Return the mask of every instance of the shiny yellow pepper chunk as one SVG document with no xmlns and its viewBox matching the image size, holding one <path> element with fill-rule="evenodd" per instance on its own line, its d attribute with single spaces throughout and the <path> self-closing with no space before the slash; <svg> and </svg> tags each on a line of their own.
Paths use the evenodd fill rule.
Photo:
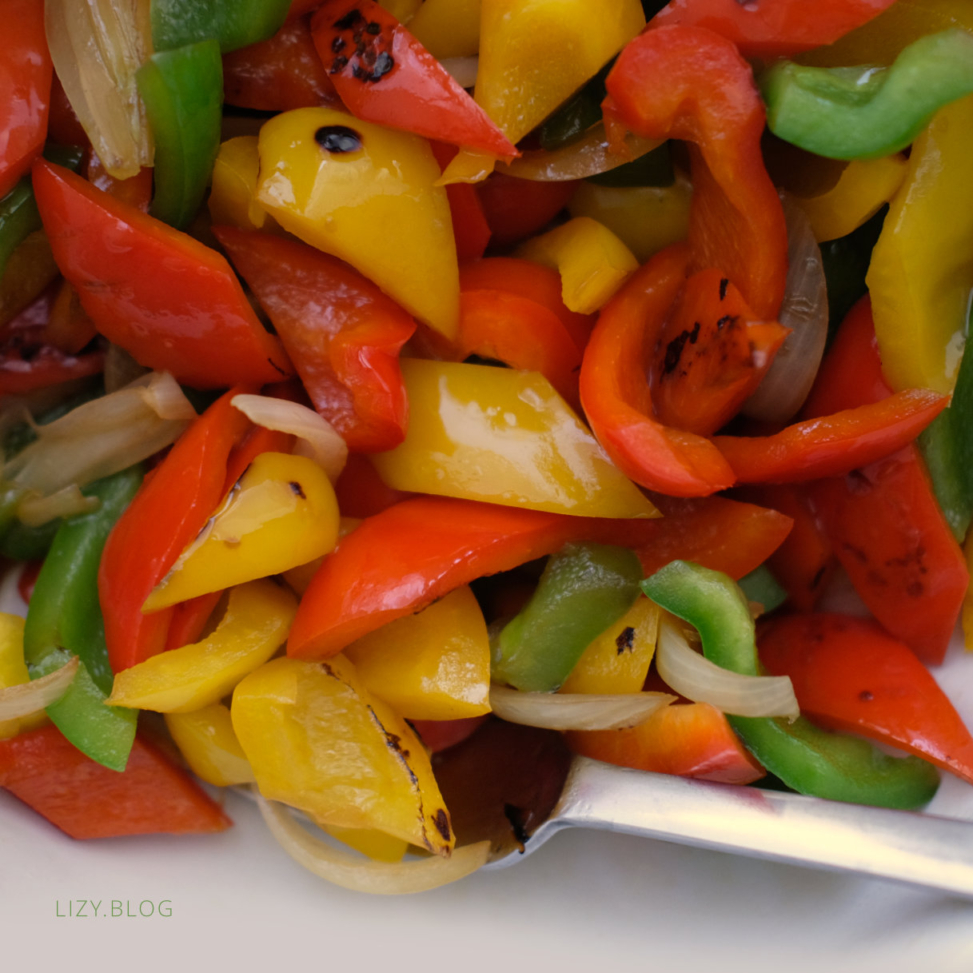
<svg viewBox="0 0 973 973">
<path fill-rule="evenodd" d="M 424 0 L 409 23 L 409 30 L 430 53 L 438 59 L 472 56 L 478 54 L 481 6 L 481 0 Z"/>
<path fill-rule="evenodd" d="M 591 642 L 559 691 L 566 693 L 583 693 L 608 694 L 641 692 L 655 651 L 661 610 L 656 604 L 644 596 L 640 596 L 626 614 L 615 624 Z"/>
<path fill-rule="evenodd" d="M 259 170 L 258 140 L 256 136 L 239 136 L 221 143 L 212 174 L 212 183 L 208 206 L 213 223 L 247 229 L 262 229 L 268 221 L 268 213 L 255 199 Z"/>
<path fill-rule="evenodd" d="M 410 421 L 405 441 L 394 449 L 371 457 L 383 481 L 397 489 L 584 516 L 630 518 L 658 516 L 657 511 L 636 486 L 616 468 L 589 431 L 541 374 L 488 366 L 408 359 L 400 363 L 410 403 Z"/>
<path fill-rule="evenodd" d="M 258 578 L 277 574 L 307 563 L 331 551 L 337 542 L 339 521 L 335 492 L 322 467 L 307 457 L 269 452 L 257 456 L 196 540 L 180 556 L 169 573 L 145 601 L 143 612 L 150 612 L 208 593 Z"/>
<path fill-rule="evenodd" d="M 234 690 L 231 712 L 234 728 L 264 796 L 303 810 L 323 826 L 376 829 L 438 854 L 448 855 L 455 841 L 448 815 L 424 748 L 407 723 L 386 704 L 366 691 L 352 664 L 340 654 L 323 663 L 282 658 L 271 661 L 248 676 Z"/>
<path fill-rule="evenodd" d="M 329 108 L 307 108 L 281 113 L 264 124 L 259 135 L 260 174 L 256 197 L 282 227 L 309 244 L 347 261 L 415 316 L 449 338 L 456 333 L 459 313 L 459 276 L 451 216 L 445 189 L 435 185 L 441 173 L 427 140 L 406 132 L 390 130 Z"/>
<path fill-rule="evenodd" d="M 973 157 L 973 96 L 968 96 L 942 108 L 912 145 L 905 182 L 892 202 L 866 276 L 884 375 L 895 391 L 916 387 L 929 388 L 946 394 L 952 391 L 964 346 L 967 304 L 973 283 L 973 181 L 970 161 Z"/>
<path fill-rule="evenodd" d="M 30 679 L 24 656 L 23 644 L 24 618 L 10 613 L 0 613 L 0 690 L 28 683 Z M 5 720 L 0 720 L 0 739 L 6 739 L 44 723 L 47 718 L 43 711 L 32 716 Z"/>
<path fill-rule="evenodd" d="M 490 650 L 486 624 L 476 599 L 467 585 L 452 592 L 418 613 L 398 619 L 361 638 L 346 649 L 345 654 L 354 665 L 362 682 L 370 692 L 383 699 L 406 719 L 447 720 L 476 716 L 489 712 Z"/>
<path fill-rule="evenodd" d="M 231 786 L 255 781 L 253 772 L 233 730 L 229 708 L 222 703 L 218 702 L 190 712 L 165 714 L 165 723 L 174 741 L 194 773 L 203 780 L 216 786 Z"/>
<path fill-rule="evenodd" d="M 288 589 L 266 578 L 234 588 L 230 594 L 225 615 L 211 635 L 199 642 L 161 653 L 116 674 L 108 704 L 169 713 L 187 713 L 215 703 L 227 695 L 242 678 L 267 661 L 285 641 L 297 608 L 297 600 Z"/>
<path fill-rule="evenodd" d="M 622 240 L 605 225 L 590 217 L 579 216 L 543 234 L 526 241 L 518 250 L 516 255 L 558 270 L 562 283 L 562 300 L 571 311 L 588 314 L 598 311 L 639 266 L 639 262 Z"/>
</svg>

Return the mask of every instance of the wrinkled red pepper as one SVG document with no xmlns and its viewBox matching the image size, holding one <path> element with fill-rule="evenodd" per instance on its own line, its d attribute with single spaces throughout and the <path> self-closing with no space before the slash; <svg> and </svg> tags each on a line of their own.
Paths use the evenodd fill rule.
<svg viewBox="0 0 973 973">
<path fill-rule="evenodd" d="M 443 66 L 393 16 L 372 0 L 327 0 L 314 15 L 311 24 L 315 47 L 347 109 L 358 118 L 504 158 L 516 157 L 518 151 L 483 110 L 449 74 Z"/>
<path fill-rule="evenodd" d="M 290 374 L 293 370 L 279 341 L 262 327 L 227 261 L 219 253 L 95 187 L 70 171 L 38 159 L 33 168 L 33 184 L 38 206 L 58 267 L 77 290 L 83 306 L 102 334 L 131 353 L 142 365 L 170 372 L 180 381 L 203 389 L 240 383 L 260 385 Z"/>
<path fill-rule="evenodd" d="M 374 452 L 393 448 L 404 439 L 408 418 L 408 404 L 398 360 L 400 349 L 416 329 L 413 318 L 360 273 L 342 261 L 295 240 L 228 227 L 216 227 L 214 232 L 270 317 L 317 411 L 335 427 L 353 451 Z"/>
<path fill-rule="evenodd" d="M 818 480 L 806 486 L 812 509 L 832 544 L 835 553 L 867 607 L 889 632 L 909 645 L 926 664 L 942 663 L 969 584 L 969 576 L 963 555 L 939 507 L 917 448 L 908 443 L 885 457 L 848 471 L 847 475 Z M 894 399 L 883 377 L 869 301 L 866 296 L 848 314 L 823 364 L 804 410 L 810 414 Z"/>
<path fill-rule="evenodd" d="M 717 448 L 706 438 L 662 424 L 656 419 L 646 372 L 670 308 L 684 285 L 691 252 L 686 245 L 675 245 L 657 254 L 632 275 L 601 312 L 584 354 L 580 378 L 581 401 L 593 432 L 615 463 L 630 479 L 650 489 L 673 496 L 707 496 L 733 485 L 734 473 Z"/>
<path fill-rule="evenodd" d="M 53 724 L 0 741 L 0 785 L 74 839 L 106 838 L 126 835 L 207 833 L 223 831 L 233 824 L 220 808 L 191 777 L 142 736 L 137 735 L 124 772 L 110 770 L 88 758 L 65 739 Z"/>
<path fill-rule="evenodd" d="M 196 537 L 226 493 L 227 463 L 232 450 L 240 443 L 251 424 L 244 415 L 230 404 L 233 395 L 253 389 L 237 388 L 224 395 L 190 426 L 143 485 L 110 534 L 103 553 L 98 582 L 109 658 L 113 671 L 119 672 L 165 650 L 173 608 L 143 615 L 141 608 L 150 592 L 162 580 L 185 547 Z"/>
<path fill-rule="evenodd" d="M 717 267 L 738 287 L 747 303 L 761 320 L 775 320 L 784 295 L 787 269 L 787 234 L 781 203 L 763 162 L 761 140 L 765 125 L 765 110 L 749 66 L 732 43 L 710 31 L 694 27 L 673 26 L 646 31 L 624 47 L 606 81 L 608 96 L 601 107 L 613 142 L 627 130 L 650 139 L 678 138 L 689 142 L 693 188 L 689 233 L 693 271 Z"/>
<path fill-rule="evenodd" d="M 713 31 L 733 42 L 744 57 L 769 59 L 790 56 L 834 41 L 872 19 L 890 6 L 894 0 L 813 0 L 749 0 L 745 3 L 735 0 L 671 0 L 650 22 L 650 27 L 681 25 L 702 27 Z"/>
<path fill-rule="evenodd" d="M 53 71 L 45 34 L 43 0 L 6 0 L 3 11 L 3 40 L 0 44 L 0 120 L 0 197 L 5 196 L 28 169 L 43 147 L 47 131 Z"/>
<path fill-rule="evenodd" d="M 854 732 L 909 751 L 973 783 L 973 737 L 954 707 L 926 668 L 905 644 L 891 637 L 874 621 L 835 614 L 822 613 L 770 619 L 759 628 L 758 644 L 761 661 L 771 674 L 790 676 L 801 710 L 825 728 Z"/>
</svg>

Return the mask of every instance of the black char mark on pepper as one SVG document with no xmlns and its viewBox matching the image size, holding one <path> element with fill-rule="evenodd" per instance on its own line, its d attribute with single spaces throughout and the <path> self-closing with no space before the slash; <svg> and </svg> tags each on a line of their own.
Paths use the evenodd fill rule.
<svg viewBox="0 0 973 973">
<path fill-rule="evenodd" d="M 664 377 L 670 374 L 678 367 L 686 343 L 695 344 L 698 338 L 701 327 L 700 323 L 696 322 L 692 330 L 685 330 L 668 343 L 664 359 L 663 372 Z"/>
<path fill-rule="evenodd" d="M 725 278 L 721 278 L 719 286 L 719 298 L 721 301 L 725 299 L 729 282 L 729 279 Z"/>
<path fill-rule="evenodd" d="M 357 151 L 362 148 L 362 139 L 358 132 L 349 127 L 341 125 L 321 126 L 315 133 L 315 141 L 326 151 L 332 154 L 345 154 Z"/>
<path fill-rule="evenodd" d="M 336 56 L 329 67 L 329 74 L 343 73 L 350 64 L 352 77 L 365 83 L 377 83 L 396 66 L 391 53 L 391 48 L 394 31 L 383 31 L 381 23 L 366 20 L 356 7 L 333 23 L 335 30 L 341 32 L 332 40 L 331 49 Z M 348 48 L 349 41 L 354 46 L 350 57 L 340 53 Z"/>
<path fill-rule="evenodd" d="M 618 655 L 622 655 L 625 651 L 632 652 L 635 632 L 634 627 L 628 626 L 617 636 L 615 642 Z"/>
</svg>

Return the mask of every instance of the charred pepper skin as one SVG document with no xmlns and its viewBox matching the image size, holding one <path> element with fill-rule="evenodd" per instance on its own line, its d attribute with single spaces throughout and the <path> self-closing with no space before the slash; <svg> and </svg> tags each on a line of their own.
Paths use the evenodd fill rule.
<svg viewBox="0 0 973 973">
<path fill-rule="evenodd" d="M 833 800 L 911 810 L 926 805 L 934 795 L 940 781 L 934 766 L 916 757 L 895 758 L 888 756 L 860 738 L 823 731 L 801 716 L 791 724 L 782 718 L 759 718 L 728 716 L 731 725 L 760 763 L 792 789 L 804 794 Z M 675 560 L 642 583 L 645 594 L 668 611 L 691 623 L 699 630 L 705 657 L 723 668 L 745 675 L 760 675 L 753 623 L 745 597 L 730 577 L 689 562 Z"/>
</svg>

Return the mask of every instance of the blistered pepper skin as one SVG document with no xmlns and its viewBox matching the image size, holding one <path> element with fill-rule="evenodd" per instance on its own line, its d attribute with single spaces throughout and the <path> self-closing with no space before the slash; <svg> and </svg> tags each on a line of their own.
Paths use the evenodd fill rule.
<svg viewBox="0 0 973 973">
<path fill-rule="evenodd" d="M 451 215 L 445 189 L 435 185 L 441 171 L 426 140 L 408 133 L 389 130 L 328 108 L 308 108 L 280 114 L 262 126 L 259 143 L 260 169 L 257 198 L 284 228 L 311 245 L 346 260 L 420 320 L 451 338 L 455 333 L 459 314 L 459 278 Z"/>
</svg>

